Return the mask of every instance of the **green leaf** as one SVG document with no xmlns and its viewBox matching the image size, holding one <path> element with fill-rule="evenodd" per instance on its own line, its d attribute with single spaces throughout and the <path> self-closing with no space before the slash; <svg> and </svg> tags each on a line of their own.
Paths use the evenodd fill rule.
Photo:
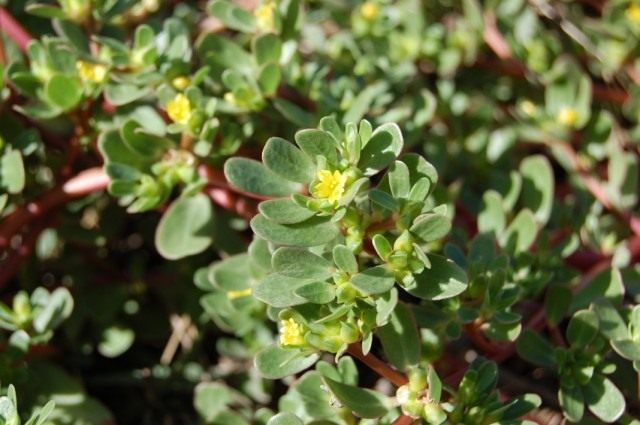
<svg viewBox="0 0 640 425">
<path fill-rule="evenodd" d="M 216 34 L 206 34 L 197 44 L 197 50 L 201 58 L 203 58 L 204 62 L 220 69 L 230 69 L 238 71 L 246 75 L 252 75 L 254 68 L 254 61 L 252 56 L 239 45 L 227 37 Z"/>
<path fill-rule="evenodd" d="M 25 11 L 36 16 L 47 18 L 67 19 L 66 13 L 60 8 L 43 4 L 39 4 L 29 4 L 25 7 Z"/>
<path fill-rule="evenodd" d="M 278 98 L 273 99 L 274 106 L 282 115 L 285 118 L 292 123 L 300 127 L 307 128 L 313 127 L 316 121 L 314 115 L 304 110 L 295 104 L 284 99 Z"/>
<path fill-rule="evenodd" d="M 405 163 L 400 161 L 395 161 L 389 169 L 388 176 L 389 185 L 392 195 L 396 198 L 402 198 L 406 199 L 409 195 L 411 188 L 409 169 Z"/>
<path fill-rule="evenodd" d="M 520 172 L 522 176 L 522 189 L 523 205 L 534 213 L 537 222 L 542 225 L 546 224 L 549 219 L 553 205 L 554 187 L 554 177 L 552 168 L 547 158 L 541 155 L 535 155 L 525 158 L 520 165 Z"/>
<path fill-rule="evenodd" d="M 414 276 L 417 284 L 414 286 L 407 288 L 407 292 L 419 298 L 430 300 L 441 300 L 453 297 L 461 293 L 467 288 L 468 280 L 466 273 L 454 262 L 442 256 L 430 254 L 428 258 L 431 263 L 431 269 L 425 269 L 419 274 Z"/>
<path fill-rule="evenodd" d="M 374 175 L 386 167 L 395 160 L 402 150 L 403 144 L 403 137 L 400 128 L 394 123 L 380 125 L 373 133 L 371 138 L 368 142 L 362 149 L 358 166 L 367 176 Z"/>
<path fill-rule="evenodd" d="M 37 332 L 42 333 L 46 331 L 55 329 L 58 326 L 71 315 L 74 307 L 74 301 L 69 291 L 64 287 L 59 287 L 52 293 L 45 306 L 33 320 L 33 327 Z"/>
<path fill-rule="evenodd" d="M 357 94 L 357 95 L 352 101 L 342 120 L 345 123 L 357 122 L 361 120 L 369 109 L 375 98 L 384 94 L 389 89 L 389 84 L 385 81 L 379 81 L 365 88 Z"/>
<path fill-rule="evenodd" d="M 422 242 L 426 243 L 440 239 L 447 235 L 451 228 L 451 221 L 446 216 L 432 213 L 428 213 L 417 216 L 409 230 L 414 235 L 418 237 Z"/>
<path fill-rule="evenodd" d="M 145 132 L 142 126 L 136 120 L 129 119 L 122 124 L 120 129 L 120 133 L 123 141 L 132 151 L 144 157 L 151 159 L 159 159 L 173 144 L 170 140 Z"/>
<path fill-rule="evenodd" d="M 80 82 L 77 78 L 61 74 L 54 74 L 45 85 L 45 93 L 48 99 L 56 106 L 66 111 L 73 109 L 82 99 L 82 87 Z"/>
<path fill-rule="evenodd" d="M 333 165 L 337 164 L 338 160 L 336 149 L 336 141 L 329 132 L 317 129 L 307 129 L 298 131 L 295 135 L 295 140 L 301 150 L 314 160 L 319 156 L 324 157 L 327 161 L 327 163 Z"/>
<path fill-rule="evenodd" d="M 306 356 L 302 355 L 298 350 L 285 349 L 273 344 L 257 353 L 255 360 L 255 366 L 262 376 L 267 379 L 279 379 L 293 375 L 313 365 L 318 360 L 319 355 L 314 353 Z"/>
<path fill-rule="evenodd" d="M 599 321 L 597 316 L 592 310 L 580 310 L 574 314 L 569 322 L 566 333 L 567 339 L 572 348 L 584 348 L 595 338 L 598 333 L 599 325 Z"/>
<path fill-rule="evenodd" d="M 602 297 L 608 299 L 612 304 L 620 304 L 625 293 L 625 289 L 620 270 L 616 268 L 611 268 L 602 271 L 595 277 L 584 287 L 582 288 L 573 296 L 570 310 L 574 311 L 588 307 L 590 303 Z"/>
<path fill-rule="evenodd" d="M 324 282 L 312 282 L 299 287 L 295 290 L 295 294 L 314 304 L 325 304 L 331 302 L 335 297 L 335 287 L 332 283 Z"/>
<path fill-rule="evenodd" d="M 281 308 L 304 304 L 309 301 L 296 293 L 297 289 L 311 282 L 309 279 L 294 278 L 281 275 L 277 273 L 271 273 L 264 278 L 253 288 L 253 296 L 263 302 L 273 307 Z"/>
<path fill-rule="evenodd" d="M 267 423 L 267 425 L 304 425 L 304 423 L 296 416 L 290 413 L 279 413 L 271 418 Z"/>
<path fill-rule="evenodd" d="M 17 150 L 11 150 L 0 157 L 0 187 L 4 188 L 8 193 L 13 194 L 19 193 L 24 189 L 25 183 L 25 171 L 21 153 Z"/>
<path fill-rule="evenodd" d="M 497 192 L 490 190 L 483 194 L 483 203 L 482 208 L 478 216 L 478 231 L 481 233 L 492 233 L 496 236 L 502 234 L 506 224 L 506 215 L 504 210 L 502 197 Z"/>
<path fill-rule="evenodd" d="M 175 201 L 164 214 L 156 229 L 155 238 L 155 244 L 158 251 L 164 258 L 174 260 L 203 252 L 213 242 L 214 224 L 214 210 L 208 197 L 202 193 L 191 197 L 184 197 Z"/>
<path fill-rule="evenodd" d="M 229 183 L 240 190 L 262 196 L 287 196 L 297 191 L 299 186 L 292 182 L 283 179 L 259 162 L 248 158 L 235 157 L 227 160 L 224 166 L 224 174 Z"/>
<path fill-rule="evenodd" d="M 554 348 L 549 342 L 536 333 L 530 330 L 525 330 L 518 339 L 516 346 L 518 354 L 524 359 L 534 364 L 545 367 L 551 367 L 555 365 Z"/>
<path fill-rule="evenodd" d="M 502 246 L 508 251 L 515 254 L 527 251 L 536 239 L 538 228 L 536 223 L 534 214 L 529 209 L 522 209 L 517 215 L 503 234 L 500 240 Z"/>
<path fill-rule="evenodd" d="M 573 422 L 579 422 L 582 418 L 584 414 L 584 401 L 581 387 L 575 384 L 571 386 L 562 386 L 561 384 L 558 394 L 558 399 L 561 407 L 566 418 Z"/>
<path fill-rule="evenodd" d="M 193 403 L 196 410 L 205 421 L 210 422 L 226 409 L 229 404 L 233 401 L 233 395 L 231 391 L 226 385 L 216 382 L 202 382 L 195 387 Z"/>
<path fill-rule="evenodd" d="M 349 385 L 324 377 L 324 380 L 337 399 L 346 407 L 352 411 L 358 416 L 364 418 L 377 418 L 385 415 L 389 409 L 389 403 L 387 398 L 379 393 L 368 389 L 364 389 L 356 386 Z"/>
<path fill-rule="evenodd" d="M 107 101 L 115 106 L 120 106 L 128 104 L 150 94 L 150 89 L 147 87 L 142 88 L 132 84 L 117 83 L 119 84 L 107 84 L 104 91 L 105 97 Z"/>
<path fill-rule="evenodd" d="M 394 274 L 384 266 L 380 265 L 365 270 L 353 276 L 351 282 L 358 290 L 367 295 L 378 294 L 386 292 L 393 287 L 395 280 Z"/>
<path fill-rule="evenodd" d="M 228 1 L 224 0 L 217 0 L 209 4 L 208 9 L 209 13 L 217 18 L 228 28 L 244 32 L 251 33 L 255 31 L 255 22 L 252 14 Z"/>
<path fill-rule="evenodd" d="M 118 357 L 129 349 L 135 340 L 135 334 L 132 329 L 115 326 L 111 326 L 103 331 L 102 335 L 102 339 L 98 346 L 98 350 L 104 357 L 113 358 Z"/>
<path fill-rule="evenodd" d="M 259 204 L 258 208 L 261 214 L 271 221 L 282 224 L 292 224 L 299 223 L 313 217 L 316 213 L 313 211 L 299 205 L 292 200 L 287 198 L 288 199 L 277 199 L 264 201 Z"/>
<path fill-rule="evenodd" d="M 315 167 L 309 157 L 291 143 L 281 138 L 275 137 L 271 137 L 267 142 L 262 153 L 262 158 L 265 165 L 273 172 L 291 181 L 302 183 L 309 183 L 314 178 L 315 172 Z"/>
<path fill-rule="evenodd" d="M 258 215 L 251 220 L 251 227 L 256 234 L 262 238 L 277 244 L 304 247 L 309 247 L 326 244 L 338 236 L 339 231 L 336 225 L 327 217 L 313 217 L 303 222 L 289 225 L 279 224 L 269 220 L 262 215 Z"/>
<path fill-rule="evenodd" d="M 350 249 L 343 245 L 336 245 L 333 249 L 333 258 L 334 262 L 338 267 L 341 270 L 350 274 L 354 274 L 358 272 L 358 265 L 356 257 Z"/>
<path fill-rule="evenodd" d="M 544 307 L 545 313 L 548 323 L 554 326 L 561 322 L 565 315 L 568 313 L 572 297 L 572 293 L 571 289 L 565 286 L 556 285 L 549 287 L 546 293 Z"/>
<path fill-rule="evenodd" d="M 297 278 L 317 280 L 324 280 L 330 277 L 333 272 L 331 263 L 327 260 L 302 248 L 282 247 L 275 251 L 273 255 L 272 262 L 273 269 L 277 272 L 285 276 Z"/>
<path fill-rule="evenodd" d="M 596 374 L 583 389 L 584 393 L 584 398 L 588 408 L 596 417 L 607 423 L 612 423 L 619 419 L 625 411 L 626 403 L 623 395 L 613 382 L 599 374 Z"/>
<path fill-rule="evenodd" d="M 640 341 L 628 339 L 623 339 L 619 340 L 614 340 L 610 341 L 612 347 L 619 355 L 628 360 L 635 361 L 640 361 Z"/>
<path fill-rule="evenodd" d="M 259 65 L 271 62 L 277 64 L 280 60 L 282 48 L 282 43 L 278 37 L 278 36 L 272 33 L 265 33 L 255 37 L 252 42 L 252 50 Z"/>
<path fill-rule="evenodd" d="M 409 366 L 416 365 L 420 360 L 421 347 L 419 342 L 421 341 L 412 312 L 405 304 L 399 303 L 390 317 L 389 321 L 386 325 L 379 328 L 377 332 L 383 347 L 386 358 L 388 359 L 395 368 L 401 371 L 406 371 Z"/>
<path fill-rule="evenodd" d="M 261 68 L 257 77 L 258 82 L 264 96 L 272 96 L 275 94 L 281 79 L 281 73 L 280 68 L 277 64 L 273 63 L 268 63 Z"/>
<path fill-rule="evenodd" d="M 596 314 L 599 320 L 599 330 L 605 337 L 611 340 L 620 340 L 628 338 L 628 329 L 624 321 L 614 306 L 607 299 L 601 298 L 592 303 L 591 308 Z"/>
</svg>

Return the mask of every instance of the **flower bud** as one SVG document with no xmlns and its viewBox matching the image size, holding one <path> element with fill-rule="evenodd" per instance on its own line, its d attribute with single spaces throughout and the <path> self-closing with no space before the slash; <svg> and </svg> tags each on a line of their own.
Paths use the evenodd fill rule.
<svg viewBox="0 0 640 425">
<path fill-rule="evenodd" d="M 409 388 L 414 392 L 419 392 L 425 389 L 427 385 L 427 375 L 426 371 L 422 368 L 418 367 L 415 367 L 410 370 L 408 374 L 409 384 Z"/>
<path fill-rule="evenodd" d="M 422 417 L 428 424 L 438 425 L 444 422 L 447 418 L 446 414 L 439 404 L 435 403 L 426 403 L 423 407 Z"/>
</svg>

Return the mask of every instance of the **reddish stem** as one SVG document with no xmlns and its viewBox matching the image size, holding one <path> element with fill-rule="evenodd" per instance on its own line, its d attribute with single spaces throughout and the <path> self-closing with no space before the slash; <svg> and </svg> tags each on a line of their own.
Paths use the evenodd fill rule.
<svg viewBox="0 0 640 425">
<path fill-rule="evenodd" d="M 0 29 L 24 52 L 26 51 L 28 44 L 34 39 L 13 17 L 4 7 L 0 7 Z"/>
<path fill-rule="evenodd" d="M 354 343 L 349 346 L 347 352 L 364 363 L 371 369 L 390 382 L 399 387 L 408 383 L 407 377 L 393 369 L 388 365 L 370 353 L 365 355 L 362 351 L 360 343 Z"/>
<path fill-rule="evenodd" d="M 393 421 L 392 425 L 410 425 L 414 424 L 415 420 L 409 416 L 403 414 Z"/>
<path fill-rule="evenodd" d="M 38 199 L 17 208 L 2 221 L 0 223 L 0 249 L 4 249 L 8 247 L 12 238 L 28 223 L 33 220 L 43 216 L 59 206 L 76 198 L 105 189 L 109 183 L 109 179 L 100 166 L 82 172 L 63 183 L 47 192 Z"/>
</svg>

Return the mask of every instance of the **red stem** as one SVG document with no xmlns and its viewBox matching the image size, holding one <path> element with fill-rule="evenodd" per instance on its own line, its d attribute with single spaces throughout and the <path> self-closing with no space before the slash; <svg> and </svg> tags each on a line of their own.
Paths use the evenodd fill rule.
<svg viewBox="0 0 640 425">
<path fill-rule="evenodd" d="M 396 386 L 399 387 L 408 383 L 407 377 L 393 369 L 388 365 L 370 353 L 365 355 L 362 351 L 360 343 L 355 343 L 350 345 L 347 351 L 348 353 L 357 358 L 378 374 L 392 383 Z"/>
<path fill-rule="evenodd" d="M 6 249 L 9 245 L 13 237 L 28 223 L 37 218 L 42 217 L 57 207 L 69 201 L 106 188 L 109 182 L 109 178 L 104 172 L 101 167 L 96 167 L 81 172 L 60 185 L 47 192 L 38 199 L 30 202 L 17 208 L 2 221 L 0 223 L 0 249 Z"/>
<path fill-rule="evenodd" d="M 28 44 L 34 39 L 13 17 L 4 7 L 0 7 L 0 29 L 25 53 Z"/>
</svg>

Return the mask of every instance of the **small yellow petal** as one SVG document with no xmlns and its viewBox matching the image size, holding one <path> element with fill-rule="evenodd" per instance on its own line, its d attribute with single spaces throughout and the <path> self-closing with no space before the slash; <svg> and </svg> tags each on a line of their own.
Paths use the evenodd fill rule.
<svg viewBox="0 0 640 425">
<path fill-rule="evenodd" d="M 80 77 L 83 81 L 95 83 L 100 83 L 104 82 L 107 76 L 107 67 L 101 64 L 96 64 L 80 60 L 76 62 L 76 69 Z"/>
<path fill-rule="evenodd" d="M 313 190 L 316 197 L 326 199 L 332 203 L 336 203 L 342 196 L 344 194 L 346 181 L 346 176 L 337 170 L 332 173 L 330 170 L 320 170 L 317 176 L 318 181 Z"/>
<path fill-rule="evenodd" d="M 281 345 L 286 346 L 300 346 L 305 344 L 304 336 L 304 330 L 302 325 L 296 322 L 293 318 L 290 318 L 285 320 L 281 320 L 280 341 Z"/>
<path fill-rule="evenodd" d="M 375 19 L 379 14 L 379 6 L 376 4 L 372 2 L 366 2 L 364 3 L 363 3 L 360 9 L 361 14 L 365 19 L 370 21 Z"/>
<path fill-rule="evenodd" d="M 570 107 L 563 107 L 560 111 L 558 115 L 557 120 L 561 125 L 568 127 L 573 127 L 576 123 L 578 118 L 577 113 L 575 109 Z"/>
<path fill-rule="evenodd" d="M 171 83 L 172 83 L 173 87 L 178 90 L 183 90 L 189 86 L 190 82 L 189 78 L 188 78 L 184 76 L 180 76 L 175 78 L 174 78 Z"/>
<path fill-rule="evenodd" d="M 257 26 L 261 29 L 265 31 L 272 31 L 275 27 L 275 13 L 276 5 L 275 1 L 271 0 L 266 0 L 259 6 L 254 10 L 254 15 L 256 19 Z"/>
<path fill-rule="evenodd" d="M 625 12 L 627 18 L 635 24 L 640 24 L 640 6 L 635 3 L 631 3 Z"/>
<path fill-rule="evenodd" d="M 167 103 L 166 108 L 167 113 L 173 122 L 187 125 L 192 115 L 192 110 L 190 102 L 188 98 L 183 94 L 179 93 L 172 100 Z"/>
</svg>

